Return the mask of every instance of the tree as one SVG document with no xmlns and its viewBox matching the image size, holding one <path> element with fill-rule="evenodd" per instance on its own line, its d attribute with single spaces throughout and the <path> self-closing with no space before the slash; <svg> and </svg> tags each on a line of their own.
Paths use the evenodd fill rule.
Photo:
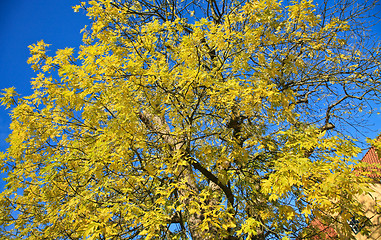
<svg viewBox="0 0 381 240">
<path fill-rule="evenodd" d="M 2 238 L 59 239 L 263 239 L 311 238 L 308 228 L 312 219 L 335 224 L 341 238 L 346 239 L 353 235 L 347 221 L 354 215 L 364 215 L 355 196 L 369 191 L 364 177 L 352 173 L 354 158 L 359 150 L 348 129 L 357 126 L 356 120 L 368 114 L 368 108 L 380 101 L 380 48 L 365 35 L 367 15 L 373 4 L 347 1 L 316 4 L 308 0 L 285 3 L 275 0 L 243 1 L 193 1 L 189 0 L 125 1 L 96 0 L 76 6 L 74 10 L 84 9 L 93 22 L 90 30 L 84 28 L 83 44 L 76 53 L 73 48 L 59 49 L 53 57 L 47 54 L 48 45 L 42 41 L 30 46 L 31 56 L 28 61 L 38 73 L 32 82 L 34 94 L 20 98 L 13 88 L 4 90 L 2 104 L 13 108 L 9 150 L 2 155 L 1 168 L 8 173 L 6 189 L 0 195 Z"/>
</svg>

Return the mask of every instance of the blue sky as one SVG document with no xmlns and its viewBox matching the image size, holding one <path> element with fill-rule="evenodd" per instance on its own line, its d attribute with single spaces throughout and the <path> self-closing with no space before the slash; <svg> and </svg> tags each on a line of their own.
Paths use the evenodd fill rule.
<svg viewBox="0 0 381 240">
<path fill-rule="evenodd" d="M 81 43 L 82 36 L 79 31 L 86 25 L 89 25 L 89 21 L 83 12 L 75 13 L 71 7 L 79 2 L 74 0 L 2 0 L 0 6 L 0 44 L 1 48 L 0 55 L 0 89 L 2 89 L 14 86 L 19 93 L 24 96 L 31 94 L 30 85 L 30 79 L 36 75 L 26 62 L 29 56 L 28 46 L 42 39 L 47 43 L 52 44 L 50 49 L 52 55 L 56 49 L 68 47 L 73 47 L 77 48 Z M 9 133 L 10 116 L 8 111 L 3 107 L 0 107 L 0 151 L 5 151 L 7 146 L 5 139 Z M 371 125 L 372 130 L 365 133 L 369 137 L 374 138 L 381 130 L 381 115 L 366 119 Z M 381 24 L 378 24 L 372 29 L 381 37 Z M 0 177 L 5 177 L 3 173 Z M 0 190 L 2 185 L 0 180 Z"/>
</svg>

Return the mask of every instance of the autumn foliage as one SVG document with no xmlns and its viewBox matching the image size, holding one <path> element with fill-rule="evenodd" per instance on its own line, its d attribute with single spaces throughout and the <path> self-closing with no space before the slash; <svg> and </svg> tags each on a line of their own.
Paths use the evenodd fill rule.
<svg viewBox="0 0 381 240">
<path fill-rule="evenodd" d="M 367 107 L 380 100 L 380 48 L 362 34 L 367 24 L 361 21 L 371 6 L 348 1 L 318 4 L 307 0 L 284 2 L 273 0 L 243 1 L 170 1 L 96 0 L 75 6 L 74 11 L 85 11 L 92 21 L 91 26 L 83 29 L 83 43 L 78 49 L 68 48 L 49 54 L 49 45 L 42 41 L 30 46 L 31 56 L 28 61 L 37 74 L 32 83 L 34 91 L 32 95 L 20 98 L 13 88 L 4 90 L 2 104 L 12 108 L 10 147 L 1 157 L 1 168 L 8 173 L 6 189 L 0 194 L 0 235 L 2 239 L 267 239 L 309 238 L 314 235 L 308 228 L 312 220 L 318 218 L 326 224 L 334 223 L 341 238 L 346 239 L 353 235 L 347 221 L 355 214 L 362 215 L 362 209 L 354 197 L 369 190 L 364 178 L 352 172 L 354 160 L 359 151 L 348 132 L 358 119 L 369 113 Z"/>
</svg>

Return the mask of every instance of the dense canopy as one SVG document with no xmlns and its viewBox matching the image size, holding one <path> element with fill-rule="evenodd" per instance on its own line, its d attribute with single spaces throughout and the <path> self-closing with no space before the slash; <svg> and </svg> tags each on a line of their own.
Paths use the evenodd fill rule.
<svg viewBox="0 0 381 240">
<path fill-rule="evenodd" d="M 13 88 L 4 90 L 2 104 L 12 108 L 10 146 L 0 162 L 1 168 L 8 173 L 6 189 L 0 194 L 0 235 L 2 239 L 282 239 L 294 238 L 307 239 L 319 233 L 312 229 L 310 222 L 317 219 L 327 225 L 333 224 L 343 240 L 353 235 L 347 220 L 364 214 L 355 196 L 367 192 L 366 178 L 352 172 L 355 157 L 360 151 L 352 134 L 362 117 L 372 113 L 372 106 L 380 101 L 380 49 L 377 42 L 365 35 L 372 3 L 359 4 L 351 1 L 317 3 L 307 0 L 284 2 L 275 0 L 235 1 L 195 0 L 96 0 L 75 6 L 74 11 L 86 11 L 92 25 L 83 29 L 83 43 L 79 49 L 67 48 L 49 54 L 49 45 L 42 41 L 30 46 L 31 57 L 28 61 L 37 74 L 32 81 L 34 94 L 20 98 Z"/>
</svg>

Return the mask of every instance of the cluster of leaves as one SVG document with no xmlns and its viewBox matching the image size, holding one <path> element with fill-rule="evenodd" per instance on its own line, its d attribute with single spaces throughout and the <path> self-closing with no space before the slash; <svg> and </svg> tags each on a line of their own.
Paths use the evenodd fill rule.
<svg viewBox="0 0 381 240">
<path fill-rule="evenodd" d="M 343 121 L 351 114 L 358 114 L 365 104 L 379 100 L 380 74 L 380 48 L 370 48 L 357 33 L 361 26 L 358 21 L 369 6 L 354 7 L 347 1 L 328 8 L 325 2 L 321 10 L 309 0 L 292 1 L 288 6 L 276 0 L 236 1 L 141 1 L 96 0 L 76 6 L 75 10 L 83 9 L 92 20 L 91 30 L 84 29 L 83 44 L 77 53 L 71 48 L 58 50 L 55 56 L 48 56 L 46 52 L 49 45 L 41 41 L 29 47 L 32 55 L 28 61 L 38 73 L 32 82 L 34 94 L 20 99 L 12 89 L 7 89 L 1 102 L 8 106 L 13 105 L 10 146 L 1 163 L 2 170 L 8 172 L 7 187 L 0 195 L 0 234 L 1 238 L 58 239 L 284 239 L 291 237 L 310 238 L 314 233 L 305 230 L 314 217 L 328 224 L 334 223 L 339 235 L 346 239 L 352 235 L 348 222 L 353 214 L 364 215 L 355 197 L 368 191 L 365 178 L 353 173 L 350 165 L 359 151 L 351 139 L 335 129 L 348 126 Z"/>
</svg>

